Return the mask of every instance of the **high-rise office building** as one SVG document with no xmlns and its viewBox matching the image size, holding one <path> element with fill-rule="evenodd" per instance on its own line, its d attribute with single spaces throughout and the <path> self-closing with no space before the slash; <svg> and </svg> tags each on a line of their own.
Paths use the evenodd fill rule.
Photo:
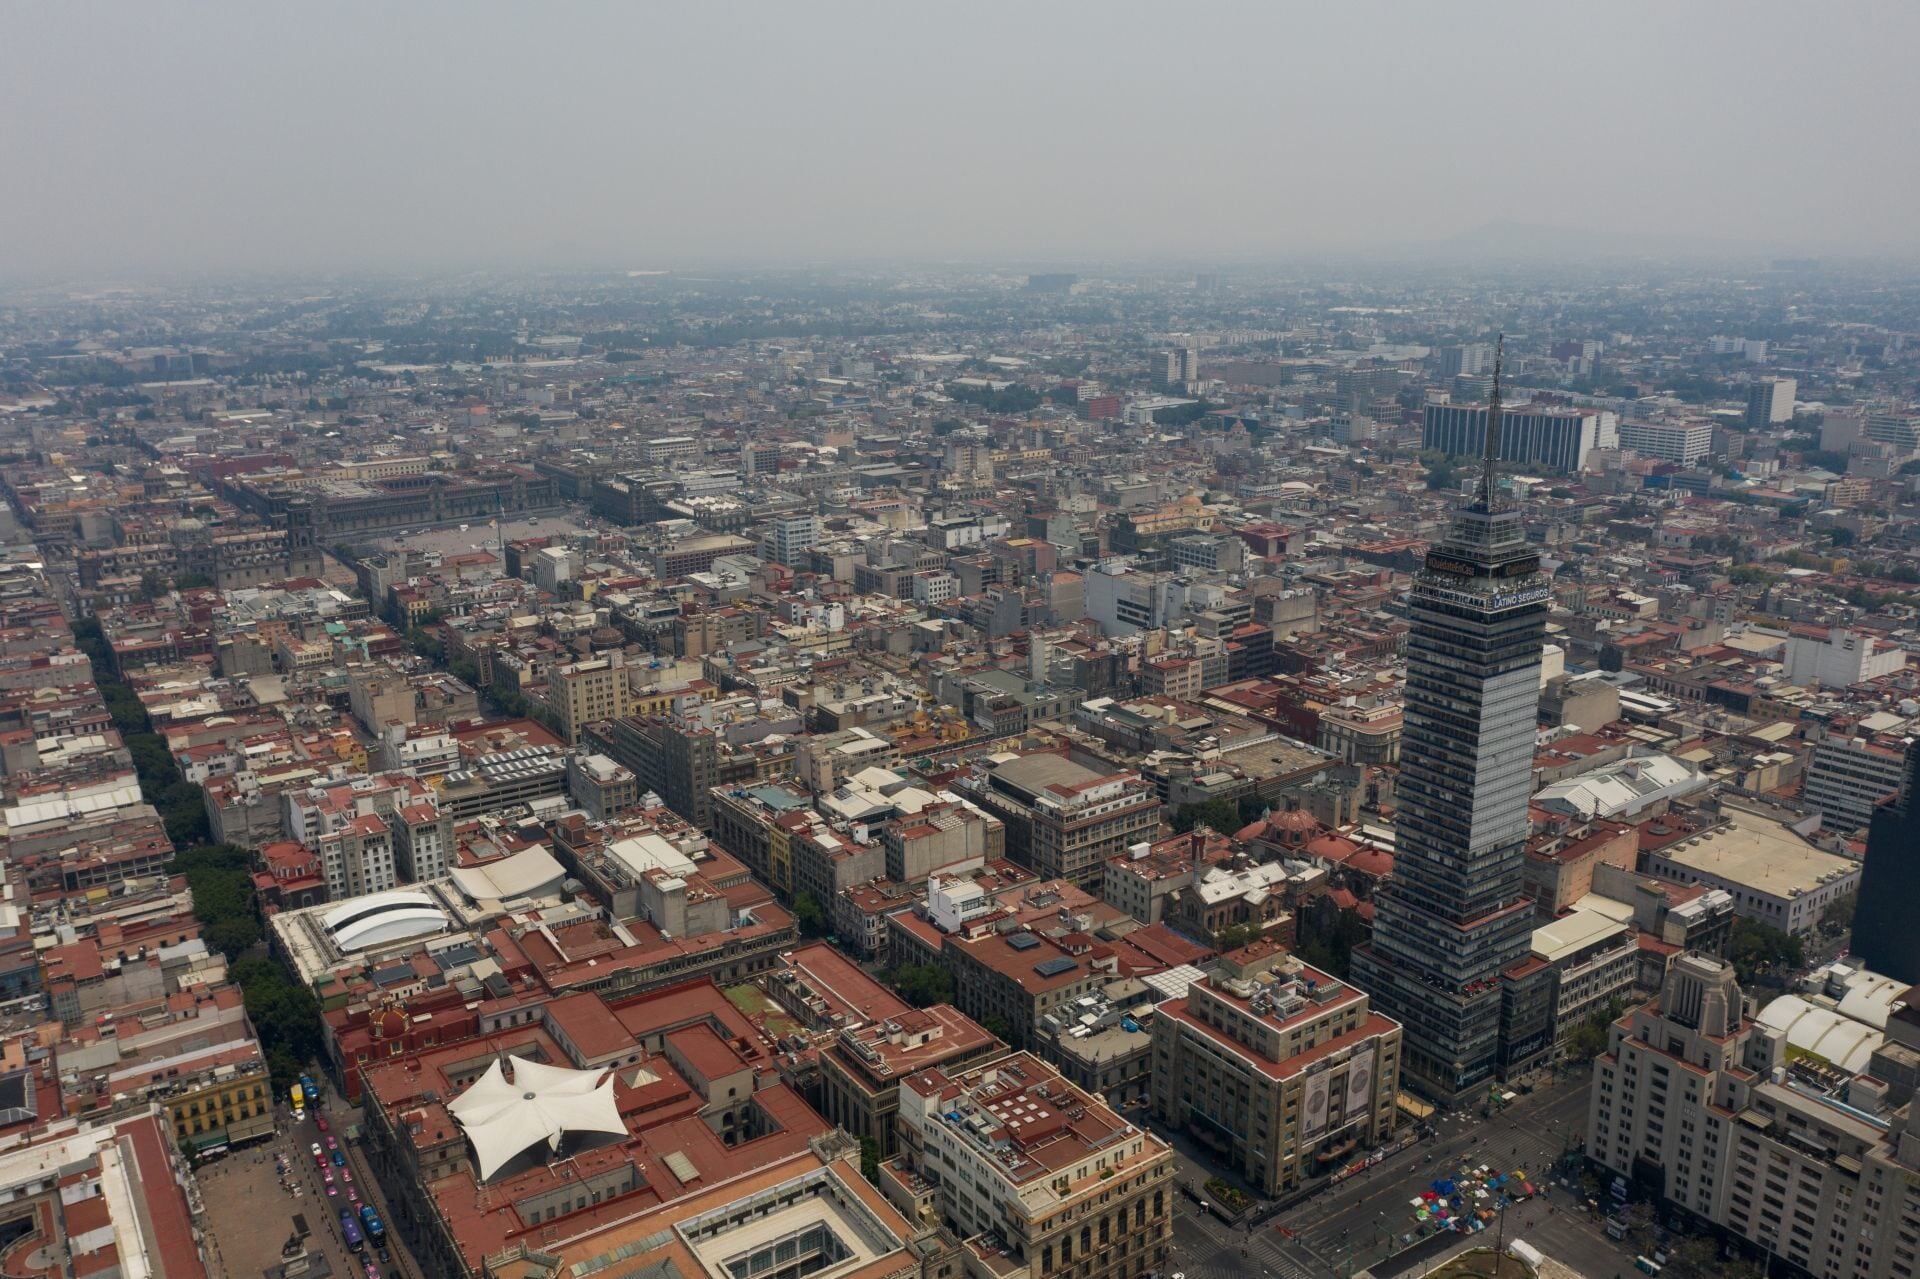
<svg viewBox="0 0 1920 1279">
<path fill-rule="evenodd" d="M 1176 387 L 1200 379 L 1200 353 L 1198 348 L 1189 347 L 1166 352 L 1163 380 L 1166 385 Z"/>
<path fill-rule="evenodd" d="M 1593 449 L 1608 447 L 1616 426 L 1612 412 L 1585 408 L 1563 408 L 1540 405 L 1503 413 L 1499 445 L 1501 461 L 1542 466 L 1567 475 L 1583 470 Z M 1431 403 L 1425 406 L 1422 447 L 1460 456 L 1478 456 L 1486 435 L 1487 409 L 1476 406 Z"/>
<path fill-rule="evenodd" d="M 1620 424 L 1618 434 L 1620 446 L 1642 457 L 1691 465 L 1708 455 L 1712 451 L 1713 435 L 1712 423 L 1704 421 L 1664 421 L 1660 422 L 1624 422 Z"/>
<path fill-rule="evenodd" d="M 1866 416 L 1863 433 L 1867 440 L 1887 445 L 1905 455 L 1920 450 L 1920 416 L 1902 407 L 1880 407 L 1869 411 Z"/>
<path fill-rule="evenodd" d="M 1792 421 L 1797 390 L 1797 380 L 1792 378 L 1760 378 L 1749 384 L 1745 425 L 1749 431 L 1765 431 L 1770 425 Z"/>
<path fill-rule="evenodd" d="M 1440 377 L 1447 378 L 1464 375 L 1475 376 L 1484 374 L 1490 365 L 1492 358 L 1492 345 L 1485 343 L 1469 343 L 1441 348 L 1438 354 Z"/>
<path fill-rule="evenodd" d="M 1920 802 L 1920 738 L 1906 747 L 1904 776 L 1896 796 L 1873 812 L 1852 934 L 1852 948 L 1865 966 L 1903 982 L 1920 982 L 1920 930 L 1914 929 L 1909 912 L 1920 893 Z"/>
<path fill-rule="evenodd" d="M 1405 1028 L 1404 1072 L 1411 1081 L 1437 1098 L 1457 1098 L 1537 1046 L 1543 1031 L 1522 987 L 1532 928 L 1523 872 L 1542 648 L 1550 593 L 1517 511 L 1500 497 L 1496 472 L 1501 449 L 1500 355 L 1497 351 L 1477 495 L 1457 512 L 1450 534 L 1430 552 L 1412 590 L 1394 879 L 1378 896 L 1373 939 L 1353 956 L 1353 980 Z"/>
</svg>

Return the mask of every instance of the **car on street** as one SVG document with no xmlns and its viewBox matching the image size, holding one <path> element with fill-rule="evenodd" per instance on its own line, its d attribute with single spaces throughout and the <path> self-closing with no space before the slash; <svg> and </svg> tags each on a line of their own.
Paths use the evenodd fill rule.
<svg viewBox="0 0 1920 1279">
<path fill-rule="evenodd" d="M 334 1149 L 329 1152 L 329 1157 L 331 1162 L 334 1167 L 343 1167 L 345 1163 L 345 1158 L 343 1153 L 337 1149 Z"/>
<path fill-rule="evenodd" d="M 327 1120 L 324 1115 L 320 1115 L 316 1113 L 315 1119 L 316 1125 L 319 1131 L 325 1133 L 329 1131 L 329 1125 Z"/>
<path fill-rule="evenodd" d="M 328 1150 L 334 1150 L 338 1148 L 338 1144 L 335 1138 L 330 1134 L 325 1137 L 325 1145 Z"/>
<path fill-rule="evenodd" d="M 325 1185 L 325 1192 L 328 1197 L 337 1197 L 339 1192 L 338 1187 L 329 1180 Z"/>
<path fill-rule="evenodd" d="M 311 1145 L 310 1149 L 312 1154 L 317 1158 L 323 1156 L 323 1150 L 319 1143 L 316 1142 Z"/>
</svg>

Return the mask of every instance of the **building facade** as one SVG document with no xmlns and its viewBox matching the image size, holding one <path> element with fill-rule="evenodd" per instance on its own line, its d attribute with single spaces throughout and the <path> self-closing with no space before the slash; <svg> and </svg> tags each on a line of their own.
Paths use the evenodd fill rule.
<svg viewBox="0 0 1920 1279">
<path fill-rule="evenodd" d="M 1531 924 L 1523 874 L 1543 639 L 1550 594 L 1517 512 L 1500 499 L 1495 472 L 1501 428 L 1497 369 L 1478 497 L 1458 512 L 1449 535 L 1428 555 L 1411 594 L 1394 880 L 1378 895 L 1373 939 L 1353 954 L 1353 979 L 1405 1028 L 1405 1072 L 1411 1080 L 1437 1097 L 1454 1097 L 1486 1081 L 1502 1066 L 1502 975 L 1528 957 Z"/>
<path fill-rule="evenodd" d="M 1593 449 L 1601 446 L 1602 414 L 1597 410 L 1540 407 L 1520 408 L 1501 415 L 1500 460 L 1512 463 L 1538 465 L 1564 475 L 1582 471 Z M 1429 403 L 1425 409 L 1422 448 L 1473 458 L 1481 453 L 1489 413 L 1485 407 Z"/>
<path fill-rule="evenodd" d="M 1022 1054 L 951 1076 L 938 1070 L 921 1071 L 901 1082 L 899 1116 L 902 1153 L 881 1171 L 882 1188 L 911 1219 L 925 1211 L 938 1215 L 955 1233 L 990 1257 L 998 1254 L 1030 1279 L 1136 1279 L 1165 1270 L 1171 1242 L 1175 1171 L 1171 1149 L 1158 1137 L 1133 1125 L 1030 1054 Z"/>
<path fill-rule="evenodd" d="M 1153 1022 L 1152 1105 L 1157 1117 L 1188 1132 L 1265 1195 L 1282 1195 L 1330 1174 L 1357 1151 L 1382 1144 L 1395 1128 L 1402 1034 L 1400 1024 L 1371 1010 L 1368 995 L 1302 964 L 1290 971 L 1263 974 L 1260 980 L 1196 981 L 1185 997 L 1160 1005 Z"/>
</svg>

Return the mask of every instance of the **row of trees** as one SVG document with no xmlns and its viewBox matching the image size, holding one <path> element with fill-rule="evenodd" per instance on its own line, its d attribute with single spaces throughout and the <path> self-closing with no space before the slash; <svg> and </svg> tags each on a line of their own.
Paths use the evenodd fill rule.
<svg viewBox="0 0 1920 1279">
<path fill-rule="evenodd" d="M 144 797 L 155 806 L 176 849 L 172 868 L 186 878 L 205 941 L 229 959 L 229 977 L 241 988 L 246 1008 L 266 1053 L 276 1089 L 288 1088 L 307 1063 L 320 1055 L 319 1009 L 313 995 L 293 981 L 277 963 L 254 954 L 262 935 L 250 874 L 251 853 L 240 845 L 208 843 L 209 827 L 201 788 L 184 780 L 163 739 L 151 731 L 151 721 L 128 685 L 109 674 L 116 669 L 97 620 L 86 619 L 73 627 L 77 645 L 89 656 L 103 700 L 133 759 Z"/>
<path fill-rule="evenodd" d="M 130 687 L 110 673 L 116 669 L 97 620 L 89 618 L 73 626 L 76 643 L 89 658 L 102 699 L 131 756 L 144 798 L 158 810 L 168 837 L 178 849 L 205 842 L 211 832 L 201 788 L 183 779 L 164 739 L 151 731 L 151 720 Z"/>
<path fill-rule="evenodd" d="M 1180 805 L 1168 820 L 1175 831 L 1184 834 L 1201 825 L 1223 834 L 1230 835 L 1260 818 L 1268 809 L 1267 802 L 1256 797 L 1249 796 L 1236 801 L 1220 798 L 1193 804 Z"/>
<path fill-rule="evenodd" d="M 195 914 L 203 926 L 203 936 L 209 945 L 233 961 L 254 947 L 261 940 L 261 927 L 255 910 L 253 886 L 249 870 L 251 859 L 250 851 L 233 844 L 200 844 L 176 854 L 172 869 L 184 875 L 192 892 Z"/>
<path fill-rule="evenodd" d="M 986 387 L 975 387 L 948 382 L 942 389 L 954 400 L 977 405 L 994 412 L 1008 413 L 1025 412 L 1039 407 L 1042 396 L 1029 388 L 1016 383 L 997 390 Z"/>
</svg>

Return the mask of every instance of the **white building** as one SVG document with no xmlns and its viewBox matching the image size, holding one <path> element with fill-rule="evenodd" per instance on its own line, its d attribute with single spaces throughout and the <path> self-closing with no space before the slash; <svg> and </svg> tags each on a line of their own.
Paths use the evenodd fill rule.
<svg viewBox="0 0 1920 1279">
<path fill-rule="evenodd" d="M 817 515 L 803 512 L 775 517 L 769 521 L 761 543 L 761 552 L 763 557 L 788 567 L 798 566 L 805 552 L 820 540 L 820 522 Z"/>
<path fill-rule="evenodd" d="M 1186 605 L 1186 588 L 1172 573 L 1134 571 L 1122 561 L 1107 561 L 1085 575 L 1083 584 L 1085 614 L 1098 622 L 1104 635 L 1130 635 L 1139 631 L 1159 628 L 1180 616 Z"/>
<path fill-rule="evenodd" d="M 1807 804 L 1821 813 L 1825 827 L 1846 832 L 1867 824 L 1880 801 L 1899 791 L 1904 775 L 1904 751 L 1863 737 L 1829 736 L 1815 744 L 1802 791 Z"/>
<path fill-rule="evenodd" d="M 1746 425 L 1749 430 L 1763 430 L 1770 425 L 1792 421 L 1798 380 L 1790 378 L 1761 378 L 1749 384 Z"/>
<path fill-rule="evenodd" d="M 1542 788 L 1534 797 L 1533 805 L 1547 810 L 1565 813 L 1586 822 L 1598 818 L 1630 820 L 1648 809 L 1703 789 L 1710 781 L 1683 762 L 1667 754 L 1655 753 L 1623 760 Z"/>
<path fill-rule="evenodd" d="M 1786 677 L 1791 684 L 1841 688 L 1901 671 L 1906 666 L 1906 652 L 1901 648 L 1879 649 L 1876 637 L 1837 627 L 1830 629 L 1822 639 L 1796 633 L 1789 636 L 1785 646 Z"/>
<path fill-rule="evenodd" d="M 541 590 L 550 594 L 558 594 L 561 584 L 573 578 L 576 572 L 576 554 L 568 547 L 546 547 L 538 550 L 533 559 L 535 585 Z"/>
<path fill-rule="evenodd" d="M 1704 421 L 1662 422 L 1627 422 L 1619 423 L 1618 436 L 1621 447 L 1644 457 L 1690 465 L 1707 456 L 1712 446 L 1712 424 Z"/>
<path fill-rule="evenodd" d="M 1770 1007 L 1757 1023 L 1742 1016 L 1742 995 L 1729 964 L 1690 953 L 1676 960 L 1659 998 L 1613 1024 L 1608 1051 L 1596 1060 L 1588 1127 L 1588 1157 L 1653 1197 L 1720 1228 L 1750 1247 L 1789 1262 L 1795 1272 L 1830 1279 L 1913 1279 L 1920 1250 L 1920 1135 L 1909 1129 L 1911 1084 L 1910 1076 L 1920 1024 L 1900 1003 L 1888 1015 L 1885 1047 L 1865 1052 L 1872 1074 L 1840 1063 L 1864 1059 L 1851 1040 L 1834 1040 L 1835 1024 L 1851 1021 L 1835 1011 Z M 1810 1034 L 1839 1054 L 1802 1046 Z"/>
<path fill-rule="evenodd" d="M 1736 914 L 1792 934 L 1810 932 L 1829 903 L 1859 890 L 1861 864 L 1817 848 L 1781 822 L 1722 797 L 1722 823 L 1698 828 L 1673 814 L 1650 825 L 1649 834 L 1670 841 L 1645 850 L 1643 871 L 1658 878 L 1681 884 L 1702 884 L 1725 890 L 1733 898 Z"/>
</svg>

